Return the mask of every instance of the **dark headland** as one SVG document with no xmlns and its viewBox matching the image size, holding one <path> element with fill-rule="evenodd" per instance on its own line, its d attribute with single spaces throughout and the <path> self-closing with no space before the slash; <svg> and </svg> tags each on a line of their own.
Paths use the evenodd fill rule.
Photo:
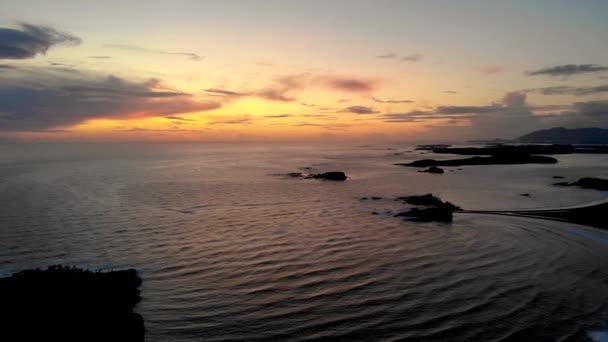
<svg viewBox="0 0 608 342">
<path fill-rule="evenodd" d="M 106 272 L 96 272 L 65 266 L 52 266 L 44 270 L 27 270 L 16 273 L 9 277 L 0 278 L 0 321 L 2 325 L 0 341 L 77 341 L 106 342 L 112 341 L 125 342 L 144 341 L 144 326 L 142 317 L 132 311 L 140 299 L 138 288 L 143 282 L 134 269 Z"/>
</svg>

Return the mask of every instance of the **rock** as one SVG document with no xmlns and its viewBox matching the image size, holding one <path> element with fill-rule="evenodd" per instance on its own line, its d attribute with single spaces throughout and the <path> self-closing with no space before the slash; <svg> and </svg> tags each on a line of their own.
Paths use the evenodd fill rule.
<svg viewBox="0 0 608 342">
<path fill-rule="evenodd" d="M 370 213 L 373 215 L 379 215 L 379 213 L 374 211 L 375 212 Z"/>
<path fill-rule="evenodd" d="M 563 179 L 566 177 L 560 176 L 554 176 L 551 178 L 556 179 Z"/>
<path fill-rule="evenodd" d="M 414 167 L 452 166 L 475 165 L 495 165 L 518 164 L 554 164 L 558 162 L 555 158 L 544 156 L 518 155 L 496 155 L 498 156 L 480 157 L 476 156 L 476 157 L 460 159 L 444 160 L 423 159 L 408 163 L 398 163 L 394 165 Z"/>
<path fill-rule="evenodd" d="M 344 181 L 348 178 L 347 177 L 344 172 L 335 171 L 329 172 L 328 172 L 317 174 L 312 175 L 311 178 L 320 179 L 330 180 L 335 181 Z"/>
<path fill-rule="evenodd" d="M 402 216 L 414 218 L 416 221 L 431 222 L 429 221 L 452 222 L 452 213 L 461 208 L 449 202 L 445 202 L 431 194 L 427 194 L 425 195 L 398 197 L 397 199 L 413 205 L 426 206 L 421 208 L 413 208 L 407 211 L 396 214 L 395 216 Z"/>
<path fill-rule="evenodd" d="M 604 191 L 608 191 L 608 179 L 585 177 L 587 178 L 582 178 L 577 181 L 572 183 L 564 182 L 553 183 L 553 185 L 560 186 L 577 186 L 585 188 L 599 190 Z"/>
<path fill-rule="evenodd" d="M 419 172 L 423 172 L 437 174 L 443 174 L 444 172 L 444 170 L 438 167 L 432 166 L 427 169 L 418 171 Z"/>
<path fill-rule="evenodd" d="M 606 191 L 608 190 L 608 179 L 594 178 L 582 178 L 577 181 L 573 183 L 569 184 L 572 185 L 580 186 L 580 187 Z"/>
<path fill-rule="evenodd" d="M 369 199 L 367 197 L 363 197 L 359 199 L 362 200 L 364 201 Z"/>
<path fill-rule="evenodd" d="M 520 194 L 520 196 L 528 197 L 532 196 L 528 193 L 524 193 Z"/>
<path fill-rule="evenodd" d="M 370 198 L 373 200 L 381 200 L 382 198 L 383 197 L 379 197 L 375 196 Z"/>
<path fill-rule="evenodd" d="M 449 206 L 441 205 L 439 206 L 424 208 L 413 208 L 408 211 L 397 214 L 396 216 L 401 216 L 413 218 L 415 221 L 426 222 L 438 221 L 441 222 L 452 222 L 454 209 Z"/>
<path fill-rule="evenodd" d="M 110 341 L 144 341 L 145 330 L 142 317 L 131 310 L 140 300 L 138 289 L 142 282 L 135 270 L 104 272 L 94 272 L 77 268 L 57 265 L 43 270 L 27 270 L 16 273 L 9 277 L 0 279 L 0 322 L 2 322 L 2 336 L 19 336 L 19 341 L 82 341 L 103 342 Z"/>
<path fill-rule="evenodd" d="M 436 197 L 431 194 L 428 194 L 424 195 L 419 195 L 399 197 L 395 199 L 398 200 L 403 201 L 403 202 L 415 205 L 438 205 L 443 203 L 443 201 L 437 197 Z"/>
</svg>

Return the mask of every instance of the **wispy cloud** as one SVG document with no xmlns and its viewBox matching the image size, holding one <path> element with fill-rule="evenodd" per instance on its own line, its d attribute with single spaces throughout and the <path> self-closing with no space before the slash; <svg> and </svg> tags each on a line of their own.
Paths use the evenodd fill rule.
<svg viewBox="0 0 608 342">
<path fill-rule="evenodd" d="M 372 108 L 365 106 L 352 106 L 345 108 L 339 112 L 342 112 L 353 113 L 358 114 L 375 114 L 380 112 L 378 111 L 377 111 Z"/>
<path fill-rule="evenodd" d="M 208 123 L 208 125 L 248 125 L 253 123 L 253 119 L 249 116 L 242 116 L 244 117 L 239 117 L 222 120 L 214 121 Z"/>
<path fill-rule="evenodd" d="M 600 86 L 584 87 L 580 87 L 560 86 L 539 88 L 527 89 L 523 91 L 532 92 L 539 93 L 543 95 L 573 95 L 580 96 L 597 94 L 604 93 L 608 93 L 608 85 L 598 85 Z"/>
<path fill-rule="evenodd" d="M 376 58 L 385 59 L 393 59 L 397 58 L 397 55 L 393 53 L 385 53 L 387 54 L 383 54 L 376 56 Z"/>
<path fill-rule="evenodd" d="M 247 96 L 247 94 L 237 92 L 226 90 L 214 88 L 209 88 L 207 89 L 203 89 L 203 91 L 209 93 L 225 95 L 232 96 Z"/>
<path fill-rule="evenodd" d="M 68 33 L 58 31 L 52 28 L 44 26 L 40 26 L 24 23 L 20 23 L 19 29 L 5 28 L 0 28 L 0 59 L 25 59 L 32 58 L 38 54 L 44 54 L 52 47 L 58 45 L 77 45 L 81 43 L 81 39 Z"/>
<path fill-rule="evenodd" d="M 486 66 L 478 68 L 478 71 L 483 74 L 489 75 L 501 73 L 506 71 L 506 68 L 502 66 Z"/>
<path fill-rule="evenodd" d="M 404 56 L 403 59 L 404 61 L 413 62 L 418 62 L 420 61 L 425 57 L 421 54 L 412 54 L 410 55 Z"/>
<path fill-rule="evenodd" d="M 105 47 L 108 48 L 126 50 L 139 52 L 153 54 L 163 55 L 167 55 L 182 56 L 195 61 L 200 61 L 206 57 L 195 53 L 189 52 L 175 52 L 159 50 L 130 45 L 122 44 L 106 44 Z"/>
<path fill-rule="evenodd" d="M 278 118 L 286 118 L 294 116 L 290 114 L 278 114 L 274 115 L 266 115 L 263 117 L 271 119 Z"/>
<path fill-rule="evenodd" d="M 103 55 L 96 55 L 94 56 L 88 56 L 88 58 L 93 59 L 111 59 L 111 56 Z"/>
<path fill-rule="evenodd" d="M 371 97 L 371 98 L 374 102 L 383 103 L 389 103 L 393 104 L 404 103 L 411 103 L 415 101 L 409 100 L 383 100 L 375 97 Z"/>
<path fill-rule="evenodd" d="M 598 65 L 594 64 L 569 64 L 565 65 L 560 65 L 527 72 L 526 74 L 530 76 L 544 75 L 551 76 L 569 76 L 579 74 L 595 73 L 608 71 L 608 67 Z"/>
<path fill-rule="evenodd" d="M 368 93 L 376 89 L 379 84 L 379 80 L 371 79 L 356 78 L 352 77 L 328 76 L 323 76 L 316 79 L 324 86 L 330 89 L 339 91 L 357 93 Z"/>
</svg>

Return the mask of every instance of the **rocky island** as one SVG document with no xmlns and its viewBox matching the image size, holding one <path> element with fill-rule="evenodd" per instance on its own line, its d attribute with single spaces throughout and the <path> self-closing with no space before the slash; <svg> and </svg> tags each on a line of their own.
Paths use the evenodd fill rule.
<svg viewBox="0 0 608 342">
<path fill-rule="evenodd" d="M 3 327 L 1 334 L 6 341 L 79 341 L 102 342 L 115 341 L 122 342 L 144 342 L 144 326 L 142 317 L 132 310 L 140 300 L 139 290 L 142 280 L 134 269 L 106 272 L 96 272 L 72 267 L 57 265 L 43 270 L 39 269 L 21 271 L 5 278 L 0 278 L 0 321 Z"/>
</svg>

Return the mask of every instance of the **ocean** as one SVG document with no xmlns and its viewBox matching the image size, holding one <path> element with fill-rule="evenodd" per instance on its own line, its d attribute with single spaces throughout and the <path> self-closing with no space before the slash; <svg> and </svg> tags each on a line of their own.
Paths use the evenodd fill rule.
<svg viewBox="0 0 608 342">
<path fill-rule="evenodd" d="M 555 187 L 553 176 L 564 176 L 568 182 L 584 177 L 608 177 L 608 155 L 557 155 L 558 164 L 447 167 L 445 175 L 430 174 L 392 164 L 426 158 L 453 158 L 416 150 L 409 144 L 337 145 L 282 143 L 132 143 L 128 144 L 0 143 L 0 275 L 8 275 L 19 270 L 56 264 L 69 264 L 95 269 L 137 268 L 143 279 L 142 300 L 135 309 L 144 317 L 148 341 L 591 341 L 608 328 L 608 232 L 574 224 L 528 218 L 457 213 L 452 223 L 414 223 L 391 215 L 405 206 L 394 197 L 431 193 L 466 209 L 488 210 L 565 207 L 603 200 L 608 193 L 573 187 Z M 350 179 L 340 182 L 283 177 L 281 173 L 344 171 Z M 360 200 L 370 196 L 382 197 L 376 200 Z"/>
</svg>

